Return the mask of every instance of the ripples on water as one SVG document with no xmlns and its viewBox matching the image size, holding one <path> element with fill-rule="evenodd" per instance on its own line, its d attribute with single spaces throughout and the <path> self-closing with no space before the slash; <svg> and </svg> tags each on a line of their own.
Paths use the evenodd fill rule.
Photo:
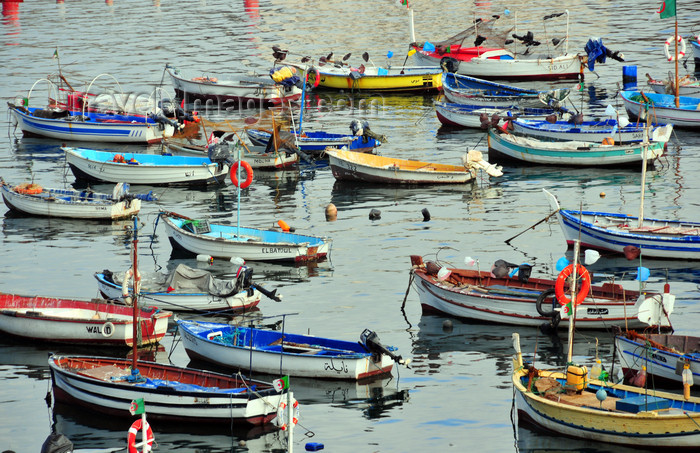
<svg viewBox="0 0 700 453">
<path fill-rule="evenodd" d="M 404 188 L 336 183 L 327 165 L 296 172 L 256 174 L 256 183 L 241 195 L 241 224 L 267 227 L 280 219 L 301 230 L 334 238 L 331 261 L 307 268 L 255 264 L 255 273 L 269 288 L 279 287 L 285 301 L 261 303 L 258 319 L 287 313 L 287 330 L 355 340 L 365 327 L 376 330 L 383 342 L 414 358 L 414 365 L 370 386 L 291 380 L 302 403 L 301 424 L 294 433 L 299 451 L 310 433 L 331 452 L 465 449 L 465 445 L 484 451 L 580 450 L 605 452 L 609 447 L 539 434 L 511 426 L 510 327 L 477 325 L 454 321 L 452 331 L 443 331 L 443 318 L 421 315 L 417 297 L 410 291 L 403 314 L 400 310 L 408 282 L 409 254 L 438 257 L 460 267 L 466 254 L 477 258 L 484 269 L 497 259 L 535 264 L 534 275 L 552 275 L 555 262 L 566 250 L 558 225 L 541 225 L 507 244 L 503 242 L 550 213 L 540 189 L 551 189 L 566 207 L 634 213 L 638 210 L 640 175 L 635 170 L 505 166 L 503 178 L 463 187 Z M 125 92 L 149 94 L 162 79 L 165 63 L 205 74 L 268 73 L 273 44 L 303 55 L 352 54 L 356 63 L 365 50 L 376 64 L 384 63 L 390 49 L 393 64 L 402 64 L 409 33 L 406 9 L 389 0 L 370 2 L 323 1 L 174 1 L 120 0 L 102 2 L 67 0 L 63 2 L 22 2 L 15 14 L 3 3 L 2 31 L 3 83 L 0 89 L 4 102 L 23 96 L 35 81 L 56 71 L 55 45 L 69 81 L 88 81 L 100 73 L 114 74 Z M 6 216 L 0 220 L 0 291 L 87 298 L 97 295 L 93 272 L 128 267 L 129 222 L 104 224 Z M 440 128 L 429 97 L 314 93 L 303 116 L 305 128 L 347 131 L 351 118 L 362 117 L 390 140 L 380 149 L 384 155 L 455 163 L 468 147 L 485 148 L 483 132 Z M 580 52 L 589 37 L 602 37 L 610 49 L 623 51 L 629 65 L 637 65 L 640 83 L 647 72 L 660 79 L 673 67 L 664 60 L 662 42 L 672 33 L 673 23 L 652 18 L 656 2 L 616 4 L 597 2 L 562 2 L 571 14 L 570 51 Z M 43 399 L 48 386 L 47 351 L 65 351 L 63 347 L 31 346 L 7 343 L 0 347 L 0 449 L 37 452 L 50 430 L 52 416 Z M 161 228 L 152 230 L 159 208 L 236 224 L 236 191 L 228 187 L 205 190 L 158 187 L 159 205 L 145 204 L 141 215 L 140 264 L 143 273 L 166 271 L 180 262 L 207 267 L 190 259 L 170 260 L 171 248 Z M 699 134 L 678 130 L 663 165 L 649 171 L 646 215 L 698 220 Z M 416 39 L 443 39 L 460 31 L 473 17 L 502 13 L 506 7 L 519 17 L 518 33 L 530 30 L 540 37 L 540 17 L 553 13 L 551 1 L 440 2 L 414 0 Z M 41 185 L 61 187 L 75 182 L 56 141 L 14 138 L 11 131 L 0 151 L 1 175 L 12 184 L 33 178 Z M 277 432 L 210 432 L 192 428 L 156 426 L 159 451 L 276 451 L 283 447 Z M 692 334 L 698 311 L 700 268 L 697 264 L 650 261 L 652 288 L 658 289 L 667 275 L 678 298 L 674 325 L 679 333 Z M 128 422 L 112 421 L 60 407 L 53 416 L 57 426 L 80 448 L 123 448 Z M 611 61 L 586 74 L 586 90 L 571 95 L 575 106 L 599 115 L 608 103 L 622 109 L 616 95 L 623 65 Z M 564 338 L 545 338 L 532 329 L 520 329 L 524 350 L 534 354 L 537 364 L 562 364 L 565 357 Z M 679 6 L 681 34 L 698 31 L 700 5 Z M 591 268 L 597 273 L 628 275 L 635 265 L 621 259 L 604 259 Z M 168 337 L 155 359 L 185 365 L 188 357 Z M 595 355 L 595 333 L 579 332 L 574 354 L 582 360 Z M 598 354 L 609 362 L 612 351 L 609 339 L 601 333 Z M 330 201 L 338 207 L 338 221 L 326 223 L 323 210 Z M 224 262 L 209 268 L 221 276 L 236 271 Z M 548 26 L 549 36 L 564 36 L 562 22 Z M 94 144 L 98 147 L 133 152 L 141 147 Z M 33 100 L 45 100 L 46 86 L 38 84 Z M 381 221 L 367 220 L 372 208 L 382 210 Z M 432 221 L 423 223 L 421 209 L 428 207 Z M 360 110 L 360 100 L 379 107 Z M 99 87 L 110 85 L 110 77 L 101 77 Z M 96 185 L 95 190 L 110 191 L 110 185 Z M 132 187 L 134 193 L 153 189 Z"/>
</svg>

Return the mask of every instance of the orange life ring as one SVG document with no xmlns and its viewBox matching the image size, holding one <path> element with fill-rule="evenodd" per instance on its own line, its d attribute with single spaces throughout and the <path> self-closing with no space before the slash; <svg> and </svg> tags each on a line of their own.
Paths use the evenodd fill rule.
<svg viewBox="0 0 700 453">
<path fill-rule="evenodd" d="M 243 189 L 249 187 L 253 180 L 253 170 L 249 163 L 245 161 L 238 161 L 231 166 L 230 173 L 230 177 L 231 181 L 234 185 Z M 246 178 L 240 185 L 237 176 L 237 171 L 239 162 L 243 168 L 246 172 Z"/>
<path fill-rule="evenodd" d="M 565 292 L 564 287 L 566 280 L 573 272 L 573 263 L 564 268 L 557 278 L 555 285 L 555 294 L 558 301 L 563 307 L 572 302 Z M 589 273 L 585 267 L 578 263 L 577 270 L 577 276 L 579 276 L 582 282 L 576 296 L 576 300 L 574 305 L 580 305 L 587 296 L 590 290 L 591 282 L 591 278 Z"/>
<path fill-rule="evenodd" d="M 318 70 L 314 67 L 310 67 L 307 71 L 306 77 L 307 83 L 310 83 L 312 88 L 315 88 L 319 86 L 320 78 L 320 74 Z"/>
<path fill-rule="evenodd" d="M 140 453 L 136 446 L 135 447 L 137 433 L 142 430 L 142 420 L 143 419 L 139 418 L 132 424 L 128 431 L 128 453 Z M 147 439 L 145 441 L 149 446 L 148 450 L 150 451 L 154 438 L 152 430 L 148 422 L 146 420 L 145 425 Z M 147 451 L 145 449 L 141 451 Z"/>
<path fill-rule="evenodd" d="M 23 183 L 13 187 L 13 191 L 20 194 L 39 194 L 44 190 L 40 185 L 32 183 Z"/>
</svg>

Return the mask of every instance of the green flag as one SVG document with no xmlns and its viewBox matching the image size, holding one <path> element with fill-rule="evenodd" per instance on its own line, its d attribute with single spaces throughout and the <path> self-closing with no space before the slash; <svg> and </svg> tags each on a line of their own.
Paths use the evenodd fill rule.
<svg viewBox="0 0 700 453">
<path fill-rule="evenodd" d="M 284 389 L 289 388 L 289 376 L 285 376 L 273 381 L 273 384 L 276 390 L 279 392 L 283 391 Z"/>
<path fill-rule="evenodd" d="M 129 410 L 132 416 L 133 415 L 139 415 L 144 413 L 145 411 L 145 405 L 144 400 L 145 399 L 141 398 L 132 401 Z"/>
<path fill-rule="evenodd" d="M 658 13 L 660 14 L 661 19 L 676 17 L 676 0 L 664 0 Z"/>
<path fill-rule="evenodd" d="M 52 59 L 56 59 L 59 58 L 58 50 L 57 47 L 53 55 Z"/>
</svg>

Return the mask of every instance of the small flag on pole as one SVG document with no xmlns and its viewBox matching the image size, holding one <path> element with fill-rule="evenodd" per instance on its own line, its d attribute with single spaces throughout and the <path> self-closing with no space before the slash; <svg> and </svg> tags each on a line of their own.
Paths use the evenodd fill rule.
<svg viewBox="0 0 700 453">
<path fill-rule="evenodd" d="M 58 50 L 57 47 L 53 55 L 52 59 L 56 59 L 59 58 Z"/>
<path fill-rule="evenodd" d="M 662 2 L 659 12 L 657 11 L 660 15 L 661 19 L 671 18 L 676 16 L 676 0 L 666 0 Z"/>
<path fill-rule="evenodd" d="M 145 403 L 143 398 L 141 398 L 132 401 L 130 406 L 129 411 L 132 415 L 139 415 L 144 413 L 145 411 Z"/>
<path fill-rule="evenodd" d="M 277 392 L 282 392 L 284 389 L 289 388 L 289 376 L 284 376 L 283 378 L 277 379 L 273 381 L 273 384 Z"/>
</svg>

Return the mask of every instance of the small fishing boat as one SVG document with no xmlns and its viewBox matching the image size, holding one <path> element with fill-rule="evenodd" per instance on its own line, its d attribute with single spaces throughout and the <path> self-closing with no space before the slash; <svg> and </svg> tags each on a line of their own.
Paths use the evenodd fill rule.
<svg viewBox="0 0 700 453">
<path fill-rule="evenodd" d="M 172 365 L 145 361 L 89 356 L 65 356 L 53 354 L 49 358 L 54 400 L 112 416 L 127 418 L 131 417 L 129 410 L 132 400 L 143 399 L 147 403 L 148 419 L 186 423 L 211 423 L 247 425 L 263 425 L 277 417 L 280 404 L 287 401 L 288 388 L 278 392 L 272 384 L 245 378 L 239 375 L 231 376 Z"/>
<path fill-rule="evenodd" d="M 363 64 L 356 68 L 345 64 L 325 64 L 320 62 L 307 69 L 309 73 L 309 83 L 319 87 L 332 89 L 358 91 L 428 93 L 439 92 L 442 87 L 441 75 L 443 70 L 434 66 L 389 66 L 385 67 L 367 66 Z"/>
<path fill-rule="evenodd" d="M 413 13 L 410 9 L 410 34 L 411 40 L 409 53 L 413 55 L 417 64 L 437 66 L 443 66 L 447 71 L 485 79 L 535 80 L 556 79 L 577 79 L 582 72 L 582 56 L 568 53 L 568 12 L 549 14 L 543 20 L 548 20 L 566 14 L 567 22 L 566 37 L 554 38 L 557 44 L 552 48 L 548 46 L 546 55 L 538 52 L 540 42 L 535 40 L 531 33 L 520 36 L 513 32 L 512 24 L 507 24 L 507 31 L 497 32 L 494 26 L 503 22 L 496 19 L 477 19 L 472 26 L 454 36 L 439 42 L 416 42 L 413 24 Z M 504 45 L 506 40 L 513 42 L 513 37 L 522 43 L 520 48 L 522 52 L 511 51 L 503 47 L 487 47 L 480 45 L 487 39 L 492 42 Z M 565 44 L 565 52 L 559 53 L 558 46 Z M 474 46 L 462 45 L 473 42 Z"/>
<path fill-rule="evenodd" d="M 142 278 L 139 298 L 142 302 L 173 311 L 246 311 L 251 310 L 258 305 L 261 299 L 261 293 L 252 282 L 252 268 L 240 267 L 235 279 L 222 279 L 215 277 L 208 271 L 189 267 L 180 263 L 169 275 L 159 275 L 150 279 Z M 98 289 L 103 296 L 110 299 L 119 300 L 130 296 L 134 287 L 124 284 L 125 273 L 104 270 L 94 274 L 98 285 Z"/>
<path fill-rule="evenodd" d="M 518 333 L 512 334 L 514 349 L 512 380 L 518 419 L 518 423 L 529 423 L 541 429 L 576 438 L 642 448 L 667 449 L 691 448 L 695 450 L 700 443 L 700 398 L 690 395 L 689 389 L 685 394 L 662 392 L 650 386 L 641 388 L 618 383 L 595 365 L 589 373 L 587 367 L 574 362 L 573 349 L 574 330 L 578 325 L 578 312 L 569 323 L 566 369 L 541 370 L 534 367 L 534 362 L 524 362 Z M 580 267 L 576 259 L 579 249 L 575 248 L 573 268 Z M 571 290 L 571 299 L 575 299 L 575 284 Z"/>
<path fill-rule="evenodd" d="M 527 107 L 538 108 L 559 106 L 569 95 L 571 89 L 567 88 L 545 91 L 541 91 L 521 88 L 448 72 L 443 72 L 442 77 L 443 91 L 448 102 L 467 105 L 480 105 L 505 108 L 512 107 Z"/>
<path fill-rule="evenodd" d="M 687 75 L 678 79 L 679 93 L 680 96 L 697 98 L 700 97 L 700 81 L 693 76 Z M 668 80 L 661 80 L 652 78 L 648 73 L 647 76 L 647 84 L 655 93 L 675 95 L 675 81 L 672 74 Z"/>
<path fill-rule="evenodd" d="M 700 223 L 677 220 L 659 219 L 608 212 L 567 210 L 561 208 L 554 195 L 543 189 L 553 211 L 557 213 L 557 218 L 569 246 L 579 239 L 583 247 L 613 251 L 622 254 L 629 248 L 639 249 L 644 257 L 651 258 L 682 259 L 700 259 Z"/>
<path fill-rule="evenodd" d="M 173 120 L 168 119 L 161 115 L 148 116 L 97 112 L 89 111 L 77 112 L 55 108 L 44 108 L 26 107 L 8 102 L 8 106 L 13 119 L 13 124 L 21 130 L 25 136 L 34 136 L 51 138 L 59 140 L 101 142 L 132 143 L 139 143 L 143 144 L 160 142 L 163 138 L 171 137 L 180 126 Z"/>
<path fill-rule="evenodd" d="M 679 103 L 676 107 L 676 98 L 673 94 L 646 93 L 638 91 L 621 91 L 620 93 L 627 111 L 631 117 L 645 120 L 648 114 L 653 123 L 658 124 L 663 124 L 670 123 L 677 127 L 700 127 L 700 98 L 694 97 L 678 96 Z"/>
<path fill-rule="evenodd" d="M 511 118 L 524 118 L 536 120 L 543 120 L 547 117 L 556 113 L 554 110 L 545 108 L 519 107 L 512 107 L 506 108 L 493 106 L 475 105 L 469 105 L 441 102 L 437 101 L 434 103 L 437 117 L 441 124 L 452 127 L 484 128 L 484 124 L 502 126 Z"/>
<path fill-rule="evenodd" d="M 299 161 L 299 155 L 295 152 L 288 149 L 270 150 L 265 146 L 242 145 L 235 142 L 234 147 L 239 146 L 243 148 L 241 155 L 242 159 L 249 163 L 253 170 L 280 170 L 290 168 L 296 165 Z M 164 153 L 182 156 L 188 156 L 203 157 L 208 156 L 208 150 L 210 145 L 203 145 L 188 143 L 178 142 L 171 140 L 163 140 L 163 146 L 167 149 Z M 219 144 L 227 144 L 227 135 L 220 140 Z"/>
<path fill-rule="evenodd" d="M 121 183 L 116 186 L 112 194 L 97 193 L 90 190 L 78 190 L 46 188 L 34 183 L 23 183 L 13 187 L 0 176 L 0 191 L 7 207 L 14 211 L 30 215 L 79 219 L 90 219 L 115 220 L 129 218 L 137 214 L 141 206 L 141 200 L 138 195 L 128 194 L 128 186 Z M 153 196 L 146 194 L 143 198 L 153 200 Z"/>
<path fill-rule="evenodd" d="M 244 76 L 228 77 L 224 79 L 209 76 L 185 77 L 183 72 L 166 63 L 165 69 L 171 79 L 177 96 L 182 99 L 212 100 L 221 103 L 235 103 L 246 107 L 250 103 L 266 107 L 278 105 L 284 105 L 301 97 L 301 90 L 294 84 L 300 79 L 290 70 L 284 71 L 285 77 L 276 81 L 271 77 L 256 77 Z M 275 73 L 284 69 L 280 68 Z"/>
<path fill-rule="evenodd" d="M 578 123 L 567 121 L 557 121 L 553 123 L 546 121 L 517 118 L 512 121 L 513 129 L 516 134 L 534 137 L 542 140 L 573 141 L 600 143 L 609 138 L 616 143 L 642 142 L 647 135 L 645 124 L 628 123 L 623 126 L 615 119 L 608 119 L 597 121 L 585 121 Z M 649 137 L 657 137 L 659 141 L 670 139 L 670 131 L 674 126 L 668 123 L 667 125 L 655 126 L 649 129 Z"/>
<path fill-rule="evenodd" d="M 643 366 L 647 377 L 654 378 L 654 382 L 659 384 L 666 383 L 672 385 L 682 382 L 682 374 L 684 366 L 687 363 L 693 376 L 693 385 L 700 385 L 700 337 L 668 334 L 639 333 L 633 330 L 628 330 L 615 335 L 615 349 L 625 376 L 630 380 L 639 374 Z"/>
<path fill-rule="evenodd" d="M 62 147 L 66 154 L 66 160 L 76 178 L 92 181 L 117 183 L 123 180 L 132 184 L 161 185 L 191 185 L 224 184 L 229 174 L 229 162 L 213 162 L 207 157 L 174 156 L 140 153 L 117 153 L 84 148 Z"/>
<path fill-rule="evenodd" d="M 192 359 L 207 361 L 224 367 L 269 374 L 279 374 L 282 369 L 285 374 L 293 376 L 333 379 L 360 380 L 390 374 L 394 362 L 403 363 L 404 359 L 394 354 L 395 348 L 388 348 L 380 343 L 376 333 L 366 329 L 362 334 L 359 342 L 355 342 L 288 333 L 289 332 L 235 326 L 228 324 L 180 320 L 178 324 L 178 329 L 188 356 Z"/>
<path fill-rule="evenodd" d="M 194 255 L 203 255 L 219 258 L 229 259 L 236 257 L 253 261 L 290 261 L 296 263 L 324 260 L 330 253 L 332 240 L 328 238 L 304 235 L 295 233 L 275 230 L 214 224 L 204 219 L 193 219 L 171 212 L 161 212 L 158 217 L 163 220 L 167 234 L 173 248 Z"/>
<path fill-rule="evenodd" d="M 473 150 L 463 156 L 461 166 L 387 157 L 363 153 L 357 153 L 342 149 L 329 149 L 325 151 L 329 158 L 329 163 L 334 176 L 337 180 L 346 180 L 375 183 L 412 184 L 459 184 L 472 181 L 476 176 L 477 170 L 482 169 L 492 176 L 502 176 L 502 171 L 497 166 L 487 163 L 480 152 Z"/>
<path fill-rule="evenodd" d="M 0 329 L 3 333 L 28 340 L 57 343 L 114 346 L 133 346 L 134 316 L 134 308 L 100 299 L 80 300 L 0 293 Z M 167 330 L 168 319 L 172 316 L 172 312 L 162 311 L 154 307 L 141 307 L 137 313 L 141 339 L 137 346 L 156 344 L 162 339 Z"/>
<path fill-rule="evenodd" d="M 578 166 L 621 166 L 640 165 L 644 160 L 652 162 L 664 154 L 667 137 L 662 138 L 658 141 L 645 144 L 640 143 L 622 144 L 593 143 L 580 141 L 568 141 L 556 142 L 539 140 L 535 138 L 515 135 L 498 128 L 491 127 L 488 132 L 488 138 L 489 156 L 493 159 L 500 158 L 534 164 Z M 673 129 L 668 128 L 665 133 L 669 136 Z"/>
<path fill-rule="evenodd" d="M 496 272 L 449 268 L 432 261 L 424 263 L 421 256 L 411 255 L 411 283 L 419 296 L 423 313 L 437 313 L 485 322 L 523 326 L 539 326 L 547 324 L 557 327 L 567 326 L 569 318 L 562 316 L 555 296 L 557 281 L 539 278 L 530 278 L 531 267 L 526 265 L 520 266 L 506 262 L 498 263 L 500 268 L 506 271 L 504 276 L 495 276 Z M 639 313 L 664 302 L 661 294 L 645 293 L 627 289 L 616 283 L 605 283 L 599 286 L 591 286 L 582 302 L 576 309 L 576 323 L 577 328 L 606 329 L 614 325 L 638 328 L 648 325 L 638 318 Z M 668 320 L 660 320 L 662 327 L 668 327 Z M 517 271 L 517 275 L 509 276 L 513 271 Z"/>
</svg>

